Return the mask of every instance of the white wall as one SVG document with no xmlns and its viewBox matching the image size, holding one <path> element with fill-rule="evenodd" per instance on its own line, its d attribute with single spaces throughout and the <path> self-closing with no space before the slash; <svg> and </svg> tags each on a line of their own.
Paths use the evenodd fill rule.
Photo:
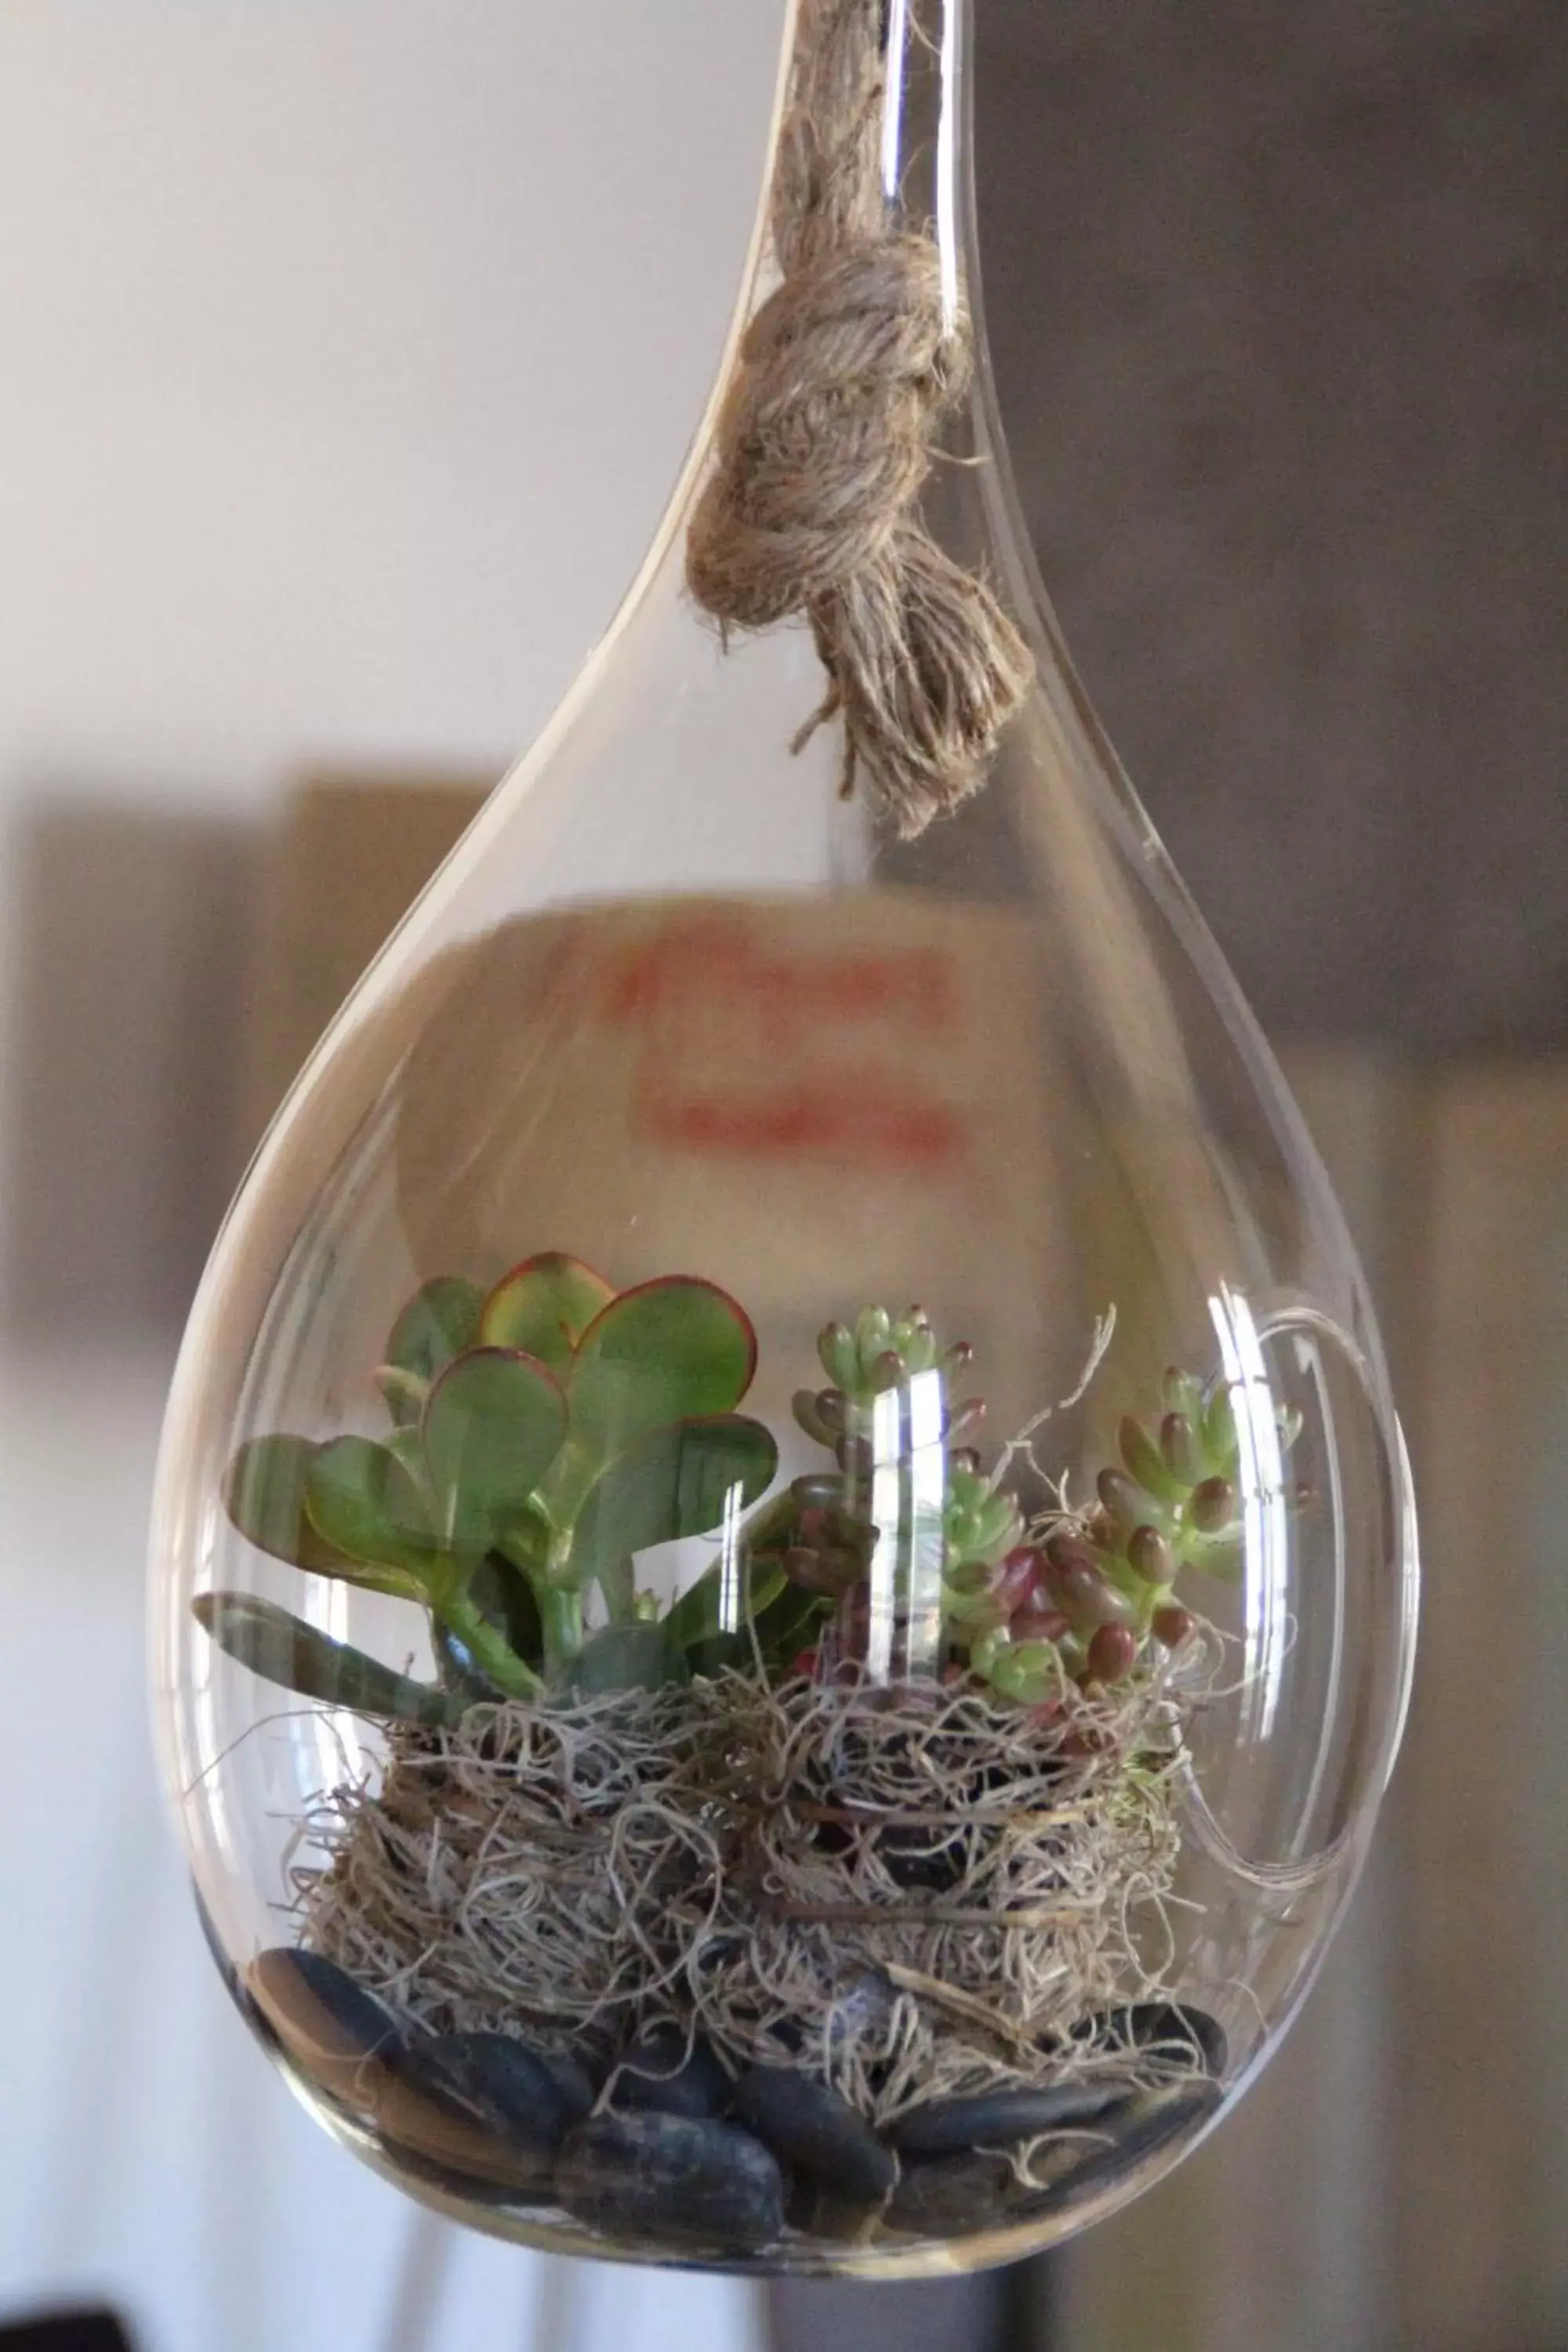
<svg viewBox="0 0 1568 2352">
<path fill-rule="evenodd" d="M 608 614 L 655 522 L 712 371 L 751 224 L 781 9 L 770 0 L 0 0 L 0 788 L 9 800 L 61 773 L 202 796 L 260 793 L 299 755 L 322 751 L 502 759 L 535 729 Z"/>
<path fill-rule="evenodd" d="M 0 974 L 4 972 L 0 1186 L 15 1150 L 29 1007 L 15 984 L 38 870 L 26 847 L 40 824 L 84 809 L 112 863 L 127 811 L 247 819 L 312 759 L 499 768 L 538 726 L 610 612 L 656 522 L 714 366 L 750 227 L 783 10 L 764 0 L 0 0 Z M 409 2209 L 326 2147 L 244 2042 L 201 1958 L 147 1759 L 141 1694 L 140 1554 L 166 1339 L 121 1335 L 114 1348 L 0 1349 L 0 1554 L 13 1748 L 26 1768 L 0 1819 L 0 1867 L 11 1925 L 0 1943 L 0 2316 L 28 2298 L 100 2285 L 127 2300 L 156 2352 L 367 2352 L 399 2342 L 389 2307 Z M 576 2347 L 745 2344 L 750 2301 L 738 2288 L 603 2274 Z M 538 2273 L 527 2257 L 467 2242 L 428 2341 L 528 2344 Z M 121 1042 L 109 1031 L 54 1082 L 87 1087 Z"/>
</svg>

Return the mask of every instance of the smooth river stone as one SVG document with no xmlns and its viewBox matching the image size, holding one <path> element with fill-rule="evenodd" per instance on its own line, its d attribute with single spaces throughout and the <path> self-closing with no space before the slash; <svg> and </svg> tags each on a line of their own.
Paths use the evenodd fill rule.
<svg viewBox="0 0 1568 2352">
<path fill-rule="evenodd" d="M 556 2200 L 574 2218 L 612 2237 L 647 2242 L 652 2252 L 664 2245 L 739 2254 L 757 2252 L 777 2240 L 784 2227 L 784 2185 L 778 2165 L 768 2150 L 747 2132 L 712 2120 L 650 2112 L 609 2112 L 575 2126 L 568 2134 L 554 2170 Z"/>
<path fill-rule="evenodd" d="M 678 2027 L 656 2028 L 639 2037 L 622 2054 L 611 2098 L 616 2108 L 703 2118 L 719 2116 L 728 2104 L 732 2086 L 711 2051 L 699 2040 L 688 2050 L 686 2036 Z"/>
<path fill-rule="evenodd" d="M 1060 2158 L 1051 2167 L 1056 2178 L 1037 2196 L 1024 2189 L 1017 2199 L 1017 2219 L 1030 2218 L 1119 2182 L 1196 2133 L 1214 2116 L 1224 2095 L 1218 2084 L 1204 2080 L 1134 2095 L 1106 2126 L 1115 2134 L 1101 2145 L 1086 2147 L 1080 2159 L 1067 2166 Z"/>
<path fill-rule="evenodd" d="M 1216 2078 L 1223 2076 L 1227 2056 L 1226 2036 L 1219 2022 L 1205 2011 L 1189 2003 L 1156 2001 L 1134 2004 L 1108 2011 L 1089 2021 L 1076 2030 L 1074 2040 L 1090 2040 L 1099 2047 L 1119 2052 L 1137 2052 L 1141 2057 L 1173 2068 L 1203 2069 Z"/>
<path fill-rule="evenodd" d="M 886 2200 L 879 2198 L 871 2201 L 844 2198 L 824 2185 L 801 2174 L 787 2177 L 785 2217 L 790 2228 L 807 2236 L 843 2245 L 863 2242 L 870 2237 L 883 2212 Z"/>
<path fill-rule="evenodd" d="M 961 2237 L 990 2228 L 1005 2219 L 1012 2169 L 1005 2158 L 974 2153 L 910 2160 L 905 2165 L 883 2218 L 887 2228 L 920 2237 L 937 2239 Z"/>
<path fill-rule="evenodd" d="M 1011 2147 L 1045 2133 L 1083 2126 L 1104 2116 L 1129 2096 L 1126 2085 L 1079 2082 L 1038 2089 L 1023 2089 L 948 2098 L 909 2112 L 889 2128 L 889 2138 L 901 2155 L 936 2156 L 967 2149 Z"/>
<path fill-rule="evenodd" d="M 402 2049 L 402 2034 L 392 2014 L 332 1961 L 304 1948 L 279 1947 L 260 1953 L 247 1974 L 247 1987 L 291 2056 L 322 2088 L 356 2107 L 374 2106 L 384 2085 L 388 2065 Z"/>
<path fill-rule="evenodd" d="M 393 2060 L 389 2081 L 377 2105 L 377 2122 L 386 2138 L 441 2166 L 506 2186 L 525 2186 L 543 2180 L 573 2116 L 553 2072 L 542 2055 L 511 2037 L 488 2032 L 434 2036 L 413 2043 Z"/>
<path fill-rule="evenodd" d="M 564 2105 L 568 2123 L 584 2120 L 592 2111 L 596 2099 L 598 2084 L 593 2073 L 579 2058 L 572 2053 L 541 2049 L 537 2053 L 552 2076 Z"/>
<path fill-rule="evenodd" d="M 753 2067 L 739 2078 L 732 2092 L 733 2111 L 780 2159 L 848 2200 L 872 2204 L 890 2193 L 897 2177 L 897 2161 L 855 2109 L 835 2091 L 792 2069 Z"/>
<path fill-rule="evenodd" d="M 385 2152 L 395 2159 L 400 2171 L 413 2181 L 425 2183 L 452 2199 L 493 2209 L 528 2210 L 556 2208 L 557 2200 L 547 2175 L 544 2179 L 504 2180 L 439 2163 L 400 2143 L 384 2142 Z"/>
</svg>

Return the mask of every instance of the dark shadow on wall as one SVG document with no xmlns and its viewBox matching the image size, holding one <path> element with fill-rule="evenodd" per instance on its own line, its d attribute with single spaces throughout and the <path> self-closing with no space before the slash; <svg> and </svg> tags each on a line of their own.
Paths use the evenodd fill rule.
<svg viewBox="0 0 1568 2352">
<path fill-rule="evenodd" d="M 1076 662 L 1144 802 L 1270 1034 L 1380 1037 L 1426 1054 L 1542 1051 L 1568 1043 L 1568 502 L 1563 496 L 1563 416 L 1568 414 L 1567 10 L 1559 0 L 1412 0 L 1290 10 L 1247 0 L 990 0 L 978 10 L 979 197 L 987 311 L 1002 407 L 1030 529 Z"/>
<path fill-rule="evenodd" d="M 22 814 L 7 856 L 16 921 L 8 1010 L 7 1118 L 0 1146 L 0 1321 L 17 1336 L 178 1328 L 238 1171 L 235 1045 L 248 966 L 257 837 L 245 823 L 101 799 L 60 785 Z"/>
<path fill-rule="evenodd" d="M 37 2317 L 8 2326 L 0 2326 L 0 2352 L 136 2352 L 132 2338 L 119 2318 L 108 2311 L 70 2311 Z"/>
</svg>

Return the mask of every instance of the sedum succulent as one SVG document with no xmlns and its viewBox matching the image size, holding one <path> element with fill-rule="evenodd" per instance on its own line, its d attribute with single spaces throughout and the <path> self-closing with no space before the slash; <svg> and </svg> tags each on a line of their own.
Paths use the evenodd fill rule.
<svg viewBox="0 0 1568 2352">
<path fill-rule="evenodd" d="M 973 1593 L 968 1622 L 979 1627 L 967 1664 L 1007 1696 L 1032 1703 L 1050 1697 L 1068 1676 L 1081 1685 L 1121 1683 L 1158 1650 L 1178 1649 L 1191 1635 L 1195 1622 L 1174 1589 L 1184 1571 L 1235 1576 L 1242 1561 L 1240 1449 L 1229 1390 L 1219 1383 L 1207 1392 L 1195 1376 L 1173 1367 L 1165 1374 L 1163 1414 L 1152 1423 L 1127 1415 L 1119 1425 L 1119 1461 L 1100 1470 L 1094 1503 L 1081 1515 L 1063 1517 L 1050 1533 L 1009 1553 L 985 1589 Z M 1300 1416 L 1281 1407 L 1276 1416 L 1281 1457 L 1288 1454 L 1300 1427 Z"/>
<path fill-rule="evenodd" d="M 1189 1639 L 1195 1622 L 1175 1591 L 1184 1571 L 1234 1575 L 1241 1559 L 1239 1445 L 1228 1391 L 1174 1368 L 1165 1377 L 1162 1412 L 1148 1423 L 1128 1415 L 1119 1430 L 1119 1460 L 1100 1472 L 1091 1506 L 1079 1514 L 1061 1513 L 1028 1536 L 1020 1504 L 962 1443 L 984 1414 L 979 1398 L 950 1404 L 946 1391 L 973 1359 L 964 1343 L 942 1349 L 919 1307 L 896 1318 L 875 1306 L 821 1332 L 817 1351 L 830 1385 L 795 1394 L 795 1413 L 801 1429 L 834 1454 L 834 1470 L 800 1477 L 752 1523 L 754 1549 L 814 1606 L 816 1642 L 794 1661 L 807 1671 L 855 1652 L 872 1560 L 889 1531 L 877 1524 L 872 1476 L 889 1437 L 885 1402 L 924 1374 L 940 1377 L 946 1464 L 939 1537 L 950 1675 L 976 1677 L 1003 1697 L 1033 1706 L 1059 1696 L 1067 1684 L 1116 1685 Z M 1288 1452 L 1296 1427 L 1279 1415 L 1280 1451 Z"/>
</svg>

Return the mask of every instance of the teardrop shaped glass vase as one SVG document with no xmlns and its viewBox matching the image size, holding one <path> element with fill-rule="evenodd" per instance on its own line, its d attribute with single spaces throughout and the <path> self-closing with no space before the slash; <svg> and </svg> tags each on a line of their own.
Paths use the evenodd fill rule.
<svg viewBox="0 0 1568 2352">
<path fill-rule="evenodd" d="M 646 2260 L 889 2275 L 1016 2257 L 1125 2202 L 1207 2131 L 1283 2033 L 1355 1878 L 1397 1738 L 1414 1634 L 1414 1524 L 1379 1341 L 1344 1227 L 1275 1066 L 1068 675 L 1012 499 L 977 318 L 965 152 L 963 0 L 805 0 L 790 16 L 773 171 L 741 331 L 660 539 L 604 647 L 339 1017 L 274 1126 L 220 1238 L 191 1321 L 168 1419 L 153 1535 L 158 1703 L 168 1773 L 210 1937 L 239 2006 L 329 2130 L 431 2206 L 521 2242 Z"/>
</svg>

